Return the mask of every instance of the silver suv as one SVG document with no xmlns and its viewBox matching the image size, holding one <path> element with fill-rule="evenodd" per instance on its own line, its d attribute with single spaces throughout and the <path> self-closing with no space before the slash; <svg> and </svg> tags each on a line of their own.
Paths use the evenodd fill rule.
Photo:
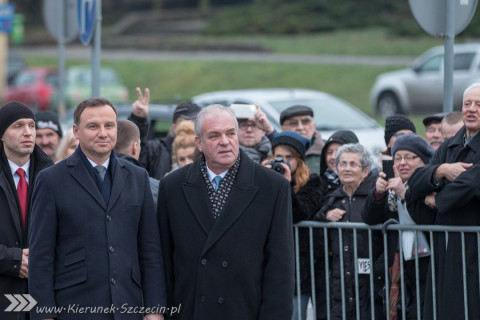
<svg viewBox="0 0 480 320">
<path fill-rule="evenodd" d="M 371 103 L 378 115 L 384 117 L 397 113 L 407 114 L 412 113 L 433 113 L 442 111 L 443 99 L 443 88 L 444 46 L 439 46 L 430 49 L 411 63 L 407 69 L 384 73 L 378 76 L 370 94 Z M 461 109 L 463 92 L 470 84 L 480 81 L 480 43 L 455 45 L 453 90 L 454 102 L 454 110 Z"/>
</svg>

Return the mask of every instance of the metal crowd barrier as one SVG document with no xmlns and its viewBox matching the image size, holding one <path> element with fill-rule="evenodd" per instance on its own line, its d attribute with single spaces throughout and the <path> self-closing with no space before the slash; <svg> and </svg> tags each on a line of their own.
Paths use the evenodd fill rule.
<svg viewBox="0 0 480 320">
<path fill-rule="evenodd" d="M 314 241 L 314 229 L 323 230 L 325 261 L 325 269 L 326 313 L 327 319 L 331 319 L 331 304 L 329 271 L 329 242 L 327 230 L 339 233 L 340 270 L 342 301 L 342 319 L 347 319 L 346 311 L 345 290 L 344 267 L 342 235 L 344 231 L 353 232 L 354 246 L 354 261 L 358 261 L 357 230 L 368 230 L 368 248 L 371 270 L 369 278 L 370 282 L 370 293 L 371 319 L 376 319 L 375 308 L 375 290 L 372 258 L 373 252 L 372 231 L 382 231 L 383 245 L 383 251 L 385 259 L 384 265 L 385 303 L 387 307 L 384 317 L 389 320 L 388 306 L 389 302 L 389 281 L 387 231 L 397 231 L 399 237 L 398 241 L 399 245 L 401 280 L 400 278 L 401 304 L 401 313 L 398 318 L 407 319 L 405 301 L 405 287 L 402 236 L 403 231 L 411 231 L 415 232 L 414 244 L 415 252 L 418 252 L 417 232 L 422 231 L 430 240 L 430 262 L 435 260 L 434 233 L 444 233 L 447 240 L 450 233 L 460 233 L 461 239 L 463 284 L 465 319 L 469 319 L 468 311 L 466 262 L 465 247 L 465 234 L 477 234 L 477 250 L 480 252 L 480 226 L 451 226 L 429 225 L 402 225 L 396 223 L 370 226 L 364 223 L 340 222 L 325 222 L 303 221 L 294 225 L 296 278 L 296 292 L 300 293 L 300 268 L 299 245 L 299 230 L 308 228 L 309 236 L 311 289 L 311 299 L 313 310 L 313 320 L 317 319 L 315 302 L 317 298 L 315 283 L 314 249 L 316 245 Z M 420 299 L 419 270 L 419 257 L 415 254 L 416 293 L 417 319 L 422 319 Z M 355 262 L 355 297 L 356 319 L 360 320 L 360 307 L 358 266 Z M 432 295 L 436 298 L 435 272 L 435 264 L 430 264 L 432 281 Z M 437 312 L 436 299 L 433 299 L 433 320 L 438 318 Z M 297 304 L 300 305 L 300 294 L 296 295 Z M 300 306 L 298 310 L 298 319 L 302 319 Z M 480 274 L 480 253 L 478 256 Z"/>
</svg>

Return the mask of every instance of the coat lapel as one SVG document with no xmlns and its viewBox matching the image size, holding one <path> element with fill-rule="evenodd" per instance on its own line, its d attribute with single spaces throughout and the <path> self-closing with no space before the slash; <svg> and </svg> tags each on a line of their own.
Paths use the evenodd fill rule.
<svg viewBox="0 0 480 320">
<path fill-rule="evenodd" d="M 112 186 L 108 208 L 108 210 L 110 210 L 117 200 L 117 199 L 120 195 L 125 185 L 128 174 L 127 170 L 125 168 L 125 164 L 117 159 L 116 163 L 116 167 L 113 176 L 112 182 Z"/>
<path fill-rule="evenodd" d="M 104 200 L 97 186 L 91 177 L 87 169 L 77 153 L 75 153 L 67 159 L 67 167 L 69 173 L 79 184 L 83 188 L 95 199 L 104 210 L 107 210 L 106 205 Z"/>
<path fill-rule="evenodd" d="M 258 190 L 258 186 L 253 185 L 254 177 L 254 162 L 246 155 L 248 154 L 242 152 L 239 170 L 237 174 L 237 180 L 234 184 L 222 212 L 213 226 L 203 249 L 202 255 L 206 253 L 222 236 L 242 215 L 250 204 Z"/>
<path fill-rule="evenodd" d="M 201 162 L 200 156 L 190 168 L 182 187 L 188 204 L 194 216 L 207 236 L 208 235 L 215 221 L 213 217 L 213 212 L 210 205 L 207 189 L 205 185 L 205 181 L 200 168 Z"/>
<path fill-rule="evenodd" d="M 12 191 L 10 187 L 9 188 L 10 183 L 4 172 L 3 172 L 0 167 L 0 188 L 2 188 L 4 193 L 7 197 L 6 197 L 9 204 L 9 211 L 11 215 L 15 225 L 15 229 L 17 233 L 19 239 L 23 239 L 22 234 L 23 234 L 22 229 L 20 218 L 16 204 L 15 196 Z"/>
</svg>

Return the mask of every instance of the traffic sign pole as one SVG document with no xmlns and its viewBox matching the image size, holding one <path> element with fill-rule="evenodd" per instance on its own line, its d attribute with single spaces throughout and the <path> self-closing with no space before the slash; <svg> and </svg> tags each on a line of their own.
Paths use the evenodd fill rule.
<svg viewBox="0 0 480 320">
<path fill-rule="evenodd" d="M 65 22 L 66 18 L 65 9 L 65 5 L 64 1 L 59 1 L 57 9 L 57 18 L 59 22 L 58 27 L 58 35 L 59 33 L 58 42 L 58 74 L 59 78 L 58 85 L 58 97 L 57 112 L 62 115 L 65 111 L 65 94 L 64 89 L 65 67 L 66 56 L 65 31 Z"/>
<path fill-rule="evenodd" d="M 96 14 L 95 12 L 96 17 L 95 21 L 96 25 L 94 44 L 92 48 L 92 96 L 96 97 L 100 97 L 100 84 L 99 77 L 100 79 L 101 59 L 101 35 L 102 13 L 102 0 L 97 0 L 96 7 Z"/>
<path fill-rule="evenodd" d="M 443 112 L 449 113 L 453 111 L 453 80 L 454 58 L 454 50 L 455 28 L 455 5 L 454 1 L 449 0 L 445 0 L 445 27 L 444 50 L 444 84 L 443 107 Z"/>
</svg>

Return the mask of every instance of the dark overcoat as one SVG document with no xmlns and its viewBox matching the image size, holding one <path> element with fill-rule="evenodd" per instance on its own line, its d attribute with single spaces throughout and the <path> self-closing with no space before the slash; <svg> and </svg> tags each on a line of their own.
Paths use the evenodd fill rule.
<svg viewBox="0 0 480 320">
<path fill-rule="evenodd" d="M 27 288 L 28 280 L 18 278 L 22 260 L 22 249 L 28 248 L 28 230 L 22 229 L 21 214 L 20 207 L 16 190 L 8 162 L 3 151 L 3 145 L 0 141 L 0 319 L 5 320 L 20 320 L 25 319 L 25 312 L 3 312 L 10 305 L 10 301 L 3 294 L 27 294 Z M 36 178 L 40 170 L 54 164 L 43 151 L 36 145 L 30 159 L 28 202 L 26 216 L 27 225 L 29 220 L 30 214 L 31 195 Z"/>
<path fill-rule="evenodd" d="M 343 273 L 345 290 L 345 297 L 346 315 L 347 319 L 354 319 L 356 316 L 355 271 L 354 242 L 354 235 L 352 230 L 343 230 L 341 239 L 338 230 L 331 230 L 328 232 L 329 248 L 332 253 L 331 269 L 330 271 L 331 315 L 332 319 L 342 319 L 342 288 L 341 273 Z M 339 222 L 363 222 L 361 212 L 367 197 L 370 191 L 374 186 L 377 176 L 370 173 L 355 191 L 351 198 L 347 194 L 343 189 L 342 185 L 328 195 L 325 200 L 325 204 L 316 215 L 316 220 L 327 221 L 326 216 L 327 212 L 333 209 L 338 208 L 347 211 Z M 369 319 L 371 314 L 370 303 L 370 278 L 368 274 L 359 274 L 358 279 L 359 289 L 360 315 L 360 319 Z M 357 259 L 369 259 L 368 233 L 367 230 L 357 230 Z M 381 243 L 381 235 L 377 232 L 372 232 L 373 254 L 371 266 L 375 263 L 383 248 L 377 244 Z M 343 271 L 341 268 L 340 254 L 343 250 Z"/>
<path fill-rule="evenodd" d="M 175 319 L 192 320 L 243 320 L 290 319 L 293 312 L 294 262 L 291 201 L 289 184 L 286 179 L 274 171 L 253 162 L 241 150 L 241 160 L 236 179 L 220 216 L 215 221 L 209 200 L 206 182 L 201 172 L 201 156 L 192 164 L 173 172 L 160 181 L 158 208 L 160 229 L 166 272 L 169 305 L 181 306 L 181 312 Z"/>
<path fill-rule="evenodd" d="M 480 226 L 480 191 L 479 187 L 480 177 L 480 135 L 475 136 L 464 148 L 463 140 L 466 130 L 464 126 L 455 136 L 447 140 L 438 148 L 429 164 L 416 170 L 409 180 L 409 189 L 406 194 L 406 198 L 409 205 L 424 198 L 432 192 L 439 192 L 436 196 L 436 205 L 437 211 L 433 217 L 436 225 L 470 226 Z M 464 300 L 461 235 L 457 233 L 450 233 L 447 242 L 443 233 L 437 233 L 434 238 L 435 258 L 436 292 L 437 319 L 453 319 L 464 318 Z M 469 319 L 478 319 L 480 313 L 479 272 L 477 238 L 476 234 L 465 234 L 466 268 Z M 456 180 L 451 182 L 444 178 L 439 184 L 432 178 L 437 167 L 443 163 L 454 163 L 459 161 L 474 164 L 474 166 L 458 176 Z M 431 273 L 428 274 L 425 294 L 424 315 L 425 319 L 433 319 L 433 299 L 431 281 Z M 418 216 L 412 214 L 412 218 L 422 223 Z M 424 217 L 433 213 L 418 212 Z"/>
<path fill-rule="evenodd" d="M 138 310 L 134 313 L 126 313 L 124 307 L 166 306 L 165 285 L 160 241 L 147 172 L 144 169 L 119 159 L 113 153 L 111 159 L 115 157 L 116 167 L 112 175 L 112 185 L 108 207 L 77 150 L 72 156 L 45 170 L 39 175 L 34 189 L 30 238 L 30 267 L 29 280 L 30 294 L 39 302 L 31 314 L 33 320 L 52 317 L 58 319 L 79 320 L 142 319 L 143 315 Z M 82 307 L 115 307 L 114 311 L 101 312 L 99 308 L 91 312 L 83 312 L 65 309 L 61 312 L 43 311 L 39 313 L 40 308 L 48 307 L 67 308 L 72 305 Z"/>
</svg>

